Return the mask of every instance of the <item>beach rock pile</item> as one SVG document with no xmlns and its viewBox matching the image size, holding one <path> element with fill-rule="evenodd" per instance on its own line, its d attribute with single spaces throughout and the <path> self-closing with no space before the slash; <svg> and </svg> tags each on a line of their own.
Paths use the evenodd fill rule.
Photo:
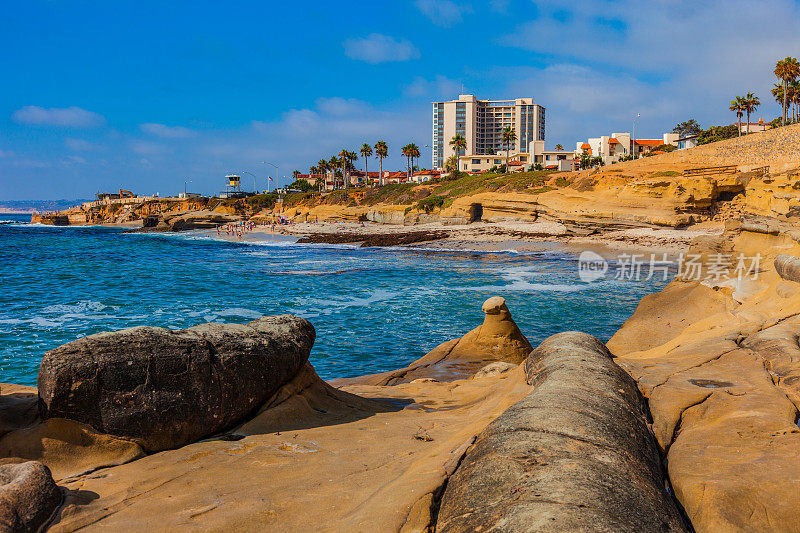
<svg viewBox="0 0 800 533">
<path fill-rule="evenodd" d="M 445 231 L 417 231 L 415 232 L 404 232 L 388 233 L 384 232 L 372 233 L 355 233 L 345 232 L 312 234 L 299 239 L 297 243 L 328 244 L 360 243 L 361 247 L 381 247 L 407 245 L 422 242 L 427 242 L 447 238 L 449 233 Z"/>
<path fill-rule="evenodd" d="M 167 213 L 156 216 L 145 217 L 141 228 L 128 230 L 133 233 L 148 232 L 175 232 L 202 229 L 212 229 L 225 224 L 241 220 L 239 216 L 231 215 L 205 210 L 198 210 L 194 211 L 184 211 L 172 213 Z"/>
<path fill-rule="evenodd" d="M 528 357 L 525 366 L 527 380 L 535 387 L 530 394 L 507 410 L 484 430 L 448 482 L 442 498 L 436 532 L 487 531 L 687 531 L 680 514 L 665 488 L 665 478 L 656 444 L 647 424 L 648 409 L 633 379 L 614 363 L 611 355 L 602 343 L 590 335 L 576 332 L 566 332 L 549 337 Z"/>
<path fill-rule="evenodd" d="M 0 465 L 0 531 L 7 532 L 33 532 L 40 531 L 45 524 L 51 520 L 62 501 L 62 492 L 55 483 L 48 468 L 44 465 L 35 461 L 23 462 L 25 463 Z"/>
<path fill-rule="evenodd" d="M 515 323 L 503 297 L 494 296 L 486 300 L 482 307 L 485 316 L 482 324 L 459 339 L 451 340 L 441 344 L 423 357 L 403 369 L 355 378 L 336 379 L 331 381 L 336 387 L 350 384 L 395 385 L 421 379 L 444 381 L 468 378 L 487 365 L 498 361 L 517 365 L 523 362 L 533 348 Z"/>
<path fill-rule="evenodd" d="M 99 432 L 132 440 L 150 452 L 178 447 L 225 430 L 242 421 L 256 410 L 282 386 L 292 379 L 307 361 L 315 338 L 315 330 L 307 320 L 288 315 L 261 318 L 246 324 L 206 324 L 179 331 L 150 327 L 139 327 L 117 332 L 95 334 L 69 343 L 46 353 L 41 364 L 38 381 L 41 418 L 64 418 L 84 423 Z"/>
</svg>

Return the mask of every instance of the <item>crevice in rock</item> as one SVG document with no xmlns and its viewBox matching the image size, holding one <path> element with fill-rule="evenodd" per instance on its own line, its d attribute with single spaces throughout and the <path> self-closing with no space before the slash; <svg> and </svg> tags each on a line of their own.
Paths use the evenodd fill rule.
<svg viewBox="0 0 800 533">
<path fill-rule="evenodd" d="M 442 499 L 449 481 L 451 477 L 458 469 L 469 451 L 474 445 L 477 440 L 478 435 L 473 435 L 468 446 L 464 446 L 463 450 L 454 462 L 454 467 L 445 470 L 445 477 L 441 485 L 436 488 L 432 493 L 432 498 L 430 510 L 431 520 L 427 530 L 431 533 L 436 531 L 438 523 L 438 517 Z"/>
<path fill-rule="evenodd" d="M 700 400 L 683 408 L 681 411 L 678 422 L 675 427 L 670 443 L 667 447 L 666 451 L 668 451 L 671 446 L 676 440 L 681 430 L 683 423 L 683 417 L 686 411 L 703 403 L 709 399 L 714 393 L 710 392 Z"/>
</svg>

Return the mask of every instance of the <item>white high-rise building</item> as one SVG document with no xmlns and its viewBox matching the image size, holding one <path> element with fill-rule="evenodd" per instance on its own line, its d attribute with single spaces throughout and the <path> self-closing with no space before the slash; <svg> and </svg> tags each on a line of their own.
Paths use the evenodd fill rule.
<svg viewBox="0 0 800 533">
<path fill-rule="evenodd" d="M 450 144 L 451 139 L 458 133 L 465 137 L 467 145 L 466 151 L 460 155 L 477 155 L 497 153 L 504 150 L 501 134 L 504 127 L 511 126 L 515 131 L 517 138 L 514 146 L 509 146 L 510 152 L 527 153 L 531 142 L 545 139 L 545 108 L 533 102 L 533 98 L 521 98 L 513 100 L 479 100 L 473 95 L 460 95 L 458 100 L 433 103 L 433 151 L 432 160 L 433 168 L 442 169 L 446 160 L 455 153 Z"/>
</svg>

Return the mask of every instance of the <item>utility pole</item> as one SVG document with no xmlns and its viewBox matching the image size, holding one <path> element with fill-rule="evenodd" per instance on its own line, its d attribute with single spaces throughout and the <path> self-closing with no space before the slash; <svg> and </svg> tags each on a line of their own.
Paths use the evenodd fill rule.
<svg viewBox="0 0 800 533">
<path fill-rule="evenodd" d="M 631 144 L 631 152 L 633 156 L 634 160 L 636 158 L 635 137 L 635 129 L 636 119 L 640 117 L 640 113 L 637 113 L 635 117 L 633 119 L 633 126 Z"/>
</svg>

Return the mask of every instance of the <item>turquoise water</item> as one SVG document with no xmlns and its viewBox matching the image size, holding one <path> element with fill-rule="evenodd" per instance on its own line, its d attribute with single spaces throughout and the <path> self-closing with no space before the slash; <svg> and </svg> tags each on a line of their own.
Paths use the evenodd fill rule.
<svg viewBox="0 0 800 533">
<path fill-rule="evenodd" d="M 198 235 L 126 234 L 117 229 L 72 227 L 61 228 L 24 224 L 0 224 L 0 381 L 34 385 L 44 351 L 89 334 L 141 325 L 180 329 L 206 322 L 244 322 L 269 314 L 293 313 L 311 320 L 318 336 L 310 359 L 323 379 L 384 371 L 404 366 L 444 341 L 461 336 L 482 322 L 481 303 L 491 295 L 504 295 L 519 326 L 534 345 L 555 332 L 579 328 L 606 341 L 630 315 L 643 295 L 659 290 L 664 282 L 603 281 L 587 284 L 578 280 L 576 257 L 554 252 L 520 253 L 436 252 L 293 244 L 284 240 L 261 245 L 221 242 Z M 0 220 L 24 220 L 28 218 L 0 215 Z"/>
</svg>

